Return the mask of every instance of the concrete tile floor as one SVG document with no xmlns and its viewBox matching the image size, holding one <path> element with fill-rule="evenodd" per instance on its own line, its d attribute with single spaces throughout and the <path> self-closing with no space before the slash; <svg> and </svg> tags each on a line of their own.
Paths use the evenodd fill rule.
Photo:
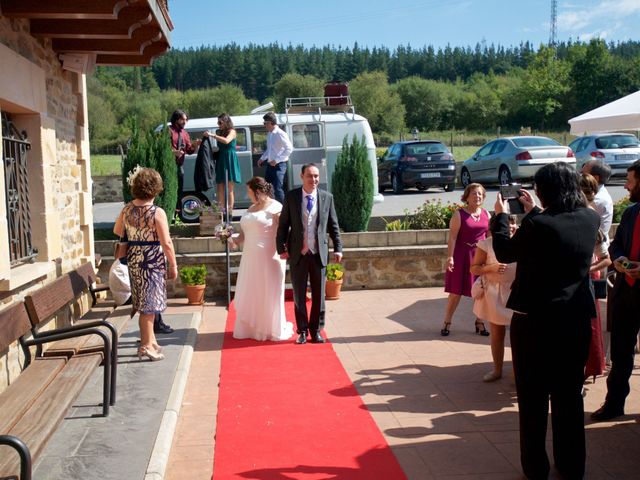
<svg viewBox="0 0 640 480">
<path fill-rule="evenodd" d="M 519 459 L 518 420 L 516 398 L 508 347 L 505 356 L 505 375 L 501 380 L 488 384 L 482 382 L 482 376 L 491 369 L 489 338 L 475 335 L 470 301 L 463 299 L 454 318 L 450 337 L 444 338 L 439 335 L 446 297 L 441 288 L 342 292 L 341 300 L 327 302 L 327 333 L 339 358 L 401 464 L 409 479 L 477 479 L 506 480 L 522 478 Z M 204 307 L 204 315 L 169 462 L 166 479 L 211 479 L 212 470 L 219 366 L 226 311 L 222 305 L 209 304 Z M 587 415 L 599 407 L 606 393 L 605 378 L 587 383 L 585 401 L 588 457 L 587 479 L 636 479 L 640 471 L 640 370 L 632 375 L 632 392 L 627 403 L 627 414 L 621 421 L 592 424 Z"/>
</svg>

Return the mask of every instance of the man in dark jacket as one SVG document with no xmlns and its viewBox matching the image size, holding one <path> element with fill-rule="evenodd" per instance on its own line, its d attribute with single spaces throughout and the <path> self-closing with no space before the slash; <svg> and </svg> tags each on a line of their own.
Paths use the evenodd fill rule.
<svg viewBox="0 0 640 480">
<path fill-rule="evenodd" d="M 629 380 L 634 366 L 634 352 L 640 327 L 640 202 L 640 160 L 629 166 L 625 187 L 629 192 L 630 202 L 636 202 L 624 211 L 621 221 L 609 249 L 610 256 L 614 261 L 613 265 L 617 272 L 615 283 L 608 300 L 611 316 L 611 355 L 612 367 L 607 380 L 607 394 L 605 404 L 590 416 L 594 421 L 605 421 L 624 415 L 624 406 L 626 398 L 630 392 Z"/>
</svg>

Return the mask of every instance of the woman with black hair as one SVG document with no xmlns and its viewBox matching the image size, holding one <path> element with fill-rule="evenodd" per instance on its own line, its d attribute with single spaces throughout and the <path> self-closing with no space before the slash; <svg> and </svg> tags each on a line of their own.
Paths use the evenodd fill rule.
<svg viewBox="0 0 640 480">
<path fill-rule="evenodd" d="M 505 263 L 517 262 L 516 274 L 507 305 L 513 312 L 510 334 L 519 410 L 521 463 L 526 476 L 531 479 L 547 479 L 550 467 L 545 447 L 547 420 L 550 400 L 553 432 L 553 453 L 556 468 L 565 479 L 578 479 L 584 476 L 585 458 L 584 409 L 581 392 L 591 333 L 591 319 L 596 315 L 594 298 L 588 277 L 600 222 L 598 214 L 587 206 L 579 185 L 579 178 L 574 168 L 562 162 L 545 165 L 535 175 L 535 191 L 544 209 L 537 207 L 533 195 L 522 189 L 520 199 L 526 213 L 517 232 L 510 238 L 507 201 L 499 195 L 495 205 L 497 220 L 492 230 L 494 250 L 499 261 Z"/>
</svg>

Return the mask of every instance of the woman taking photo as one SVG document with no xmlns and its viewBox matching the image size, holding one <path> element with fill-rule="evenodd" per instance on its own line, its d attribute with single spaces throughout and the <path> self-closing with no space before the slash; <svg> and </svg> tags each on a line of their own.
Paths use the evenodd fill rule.
<svg viewBox="0 0 640 480">
<path fill-rule="evenodd" d="M 526 214 L 514 236 L 510 236 L 507 201 L 499 195 L 495 205 L 496 223 L 492 229 L 493 245 L 498 261 L 504 263 L 517 262 L 516 275 L 507 305 L 513 312 L 510 335 L 519 411 L 521 464 L 525 475 L 531 479 L 547 479 L 550 466 L 545 447 L 547 421 L 550 401 L 553 433 L 553 452 L 556 468 L 563 478 L 580 479 L 584 477 L 585 455 L 584 410 L 582 392 L 584 370 L 591 334 L 591 320 L 596 314 L 589 275 L 600 222 L 598 214 L 587 206 L 579 185 L 579 178 L 574 168 L 562 162 L 545 165 L 535 175 L 535 191 L 544 209 L 538 208 L 532 195 L 523 189 L 519 201 L 523 204 Z"/>
<path fill-rule="evenodd" d="M 455 211 L 450 221 L 447 265 L 445 273 L 445 292 L 449 293 L 441 335 L 447 337 L 450 333 L 449 328 L 452 322 L 452 318 L 462 296 L 471 297 L 471 287 L 474 281 L 474 276 L 470 271 L 476 248 L 477 242 L 485 238 L 490 216 L 488 212 L 481 207 L 486 195 L 486 191 L 482 185 L 477 183 L 471 183 L 465 189 L 461 199 L 467 205 Z M 482 321 L 476 320 L 475 327 L 476 333 L 485 336 L 489 335 Z"/>
<path fill-rule="evenodd" d="M 164 356 L 161 352 L 154 333 L 153 326 L 155 315 L 166 310 L 166 278 L 172 280 L 177 277 L 177 266 L 174 249 L 170 236 L 166 213 L 160 208 L 153 204 L 155 198 L 163 189 L 162 179 L 157 171 L 149 168 L 137 167 L 128 179 L 133 200 L 124 207 L 116 221 L 113 232 L 120 237 L 127 236 L 127 262 L 131 287 L 132 308 L 139 313 L 139 324 L 141 339 L 138 357 L 146 356 L 152 361 L 162 360 Z"/>
<path fill-rule="evenodd" d="M 234 184 L 241 182 L 240 168 L 236 150 L 236 138 L 237 134 L 230 116 L 223 112 L 218 118 L 218 130 L 213 134 L 205 131 L 204 136 L 209 136 L 216 140 L 219 148 L 218 157 L 216 164 L 217 199 L 221 209 L 225 209 L 225 178 L 228 172 L 228 212 L 225 212 L 227 220 L 231 221 L 234 204 Z"/>
</svg>

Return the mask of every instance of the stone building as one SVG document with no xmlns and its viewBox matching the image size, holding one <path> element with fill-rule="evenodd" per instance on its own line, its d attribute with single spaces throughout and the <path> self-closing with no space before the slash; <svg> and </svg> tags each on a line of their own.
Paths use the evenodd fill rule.
<svg viewBox="0 0 640 480">
<path fill-rule="evenodd" d="M 2 155 L 4 168 L 0 168 L 0 309 L 22 300 L 25 294 L 86 262 L 94 262 L 92 200 L 87 114 L 86 75 L 91 74 L 95 65 L 146 65 L 169 48 L 171 24 L 166 0 L 27 0 L 0 0 L 0 110 L 2 118 Z M 0 352 L 0 392 L 19 375 L 22 361 L 18 345 L 14 344 L 8 351 Z M 52 323 L 63 324 L 69 320 L 67 312 L 61 312 Z"/>
</svg>

